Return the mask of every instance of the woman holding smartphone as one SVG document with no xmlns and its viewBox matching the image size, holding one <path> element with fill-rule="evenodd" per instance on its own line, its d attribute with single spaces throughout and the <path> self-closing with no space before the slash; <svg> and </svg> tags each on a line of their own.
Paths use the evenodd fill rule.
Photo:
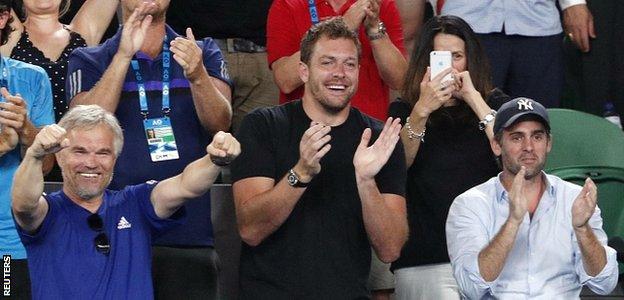
<svg viewBox="0 0 624 300">
<path fill-rule="evenodd" d="M 416 42 L 406 77 L 401 100 L 391 103 L 389 115 L 406 121 L 401 132 L 401 139 L 405 149 L 408 177 L 406 190 L 410 235 L 399 259 L 392 264 L 396 279 L 395 299 L 460 299 L 459 290 L 453 276 L 446 245 L 445 224 L 449 208 L 455 197 L 472 187 L 496 175 L 498 169 L 488 141 L 494 137 L 492 127 L 495 115 L 495 110 L 509 98 L 492 87 L 490 71 L 486 56 L 470 26 L 460 18 L 453 16 L 437 16 L 429 20 L 423 27 L 420 38 Z M 430 57 L 432 51 L 451 51 L 451 66 L 431 78 Z M 451 73 L 452 78 L 442 80 Z"/>
</svg>

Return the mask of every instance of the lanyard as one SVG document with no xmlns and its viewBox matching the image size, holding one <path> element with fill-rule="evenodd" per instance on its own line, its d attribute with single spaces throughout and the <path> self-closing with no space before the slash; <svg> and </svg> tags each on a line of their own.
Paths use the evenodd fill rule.
<svg viewBox="0 0 624 300">
<path fill-rule="evenodd" d="M 162 94 L 162 111 L 165 116 L 168 116 L 170 109 L 169 93 L 170 73 L 170 52 L 166 36 L 163 42 L 162 60 L 163 64 Z M 149 113 L 145 86 L 143 78 L 140 72 L 139 62 L 134 58 L 131 62 L 132 69 L 134 70 L 138 89 L 141 113 L 146 120 Z"/>
<path fill-rule="evenodd" d="M 317 8 L 315 2 L 315 0 L 308 0 L 308 4 L 311 20 L 313 25 L 317 24 L 319 21 L 318 13 Z"/>
</svg>

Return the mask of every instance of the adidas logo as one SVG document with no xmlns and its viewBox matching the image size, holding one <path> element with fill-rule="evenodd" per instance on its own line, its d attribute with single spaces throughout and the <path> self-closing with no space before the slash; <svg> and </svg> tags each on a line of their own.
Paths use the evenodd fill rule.
<svg viewBox="0 0 624 300">
<path fill-rule="evenodd" d="M 124 229 L 131 228 L 131 223 L 127 221 L 125 217 L 123 216 L 122 216 L 119 221 L 117 227 L 118 230 Z"/>
</svg>

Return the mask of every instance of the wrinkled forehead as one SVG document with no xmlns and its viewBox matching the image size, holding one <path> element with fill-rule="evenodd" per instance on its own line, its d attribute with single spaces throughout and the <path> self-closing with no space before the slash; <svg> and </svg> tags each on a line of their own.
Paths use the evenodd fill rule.
<svg viewBox="0 0 624 300">
<path fill-rule="evenodd" d="M 113 150 L 114 148 L 114 135 L 110 129 L 105 124 L 101 124 L 94 127 L 88 128 L 74 128 L 67 131 L 66 137 L 70 143 L 70 148 L 83 148 L 91 151 L 95 151 L 108 149 Z"/>
</svg>

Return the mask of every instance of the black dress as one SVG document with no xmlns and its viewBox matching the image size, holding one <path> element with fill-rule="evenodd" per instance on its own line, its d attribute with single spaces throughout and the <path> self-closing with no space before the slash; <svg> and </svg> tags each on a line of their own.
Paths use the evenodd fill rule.
<svg viewBox="0 0 624 300">
<path fill-rule="evenodd" d="M 64 27 L 64 29 L 69 31 L 70 35 L 70 40 L 57 60 L 53 61 L 44 56 L 43 52 L 33 45 L 26 30 L 24 30 L 18 42 L 13 49 L 10 55 L 11 58 L 42 67 L 47 73 L 51 83 L 53 99 L 53 104 L 55 115 L 55 119 L 57 123 L 68 109 L 69 103 L 66 98 L 65 91 L 65 79 L 69 56 L 74 49 L 87 46 L 86 42 L 79 34 Z"/>
</svg>

